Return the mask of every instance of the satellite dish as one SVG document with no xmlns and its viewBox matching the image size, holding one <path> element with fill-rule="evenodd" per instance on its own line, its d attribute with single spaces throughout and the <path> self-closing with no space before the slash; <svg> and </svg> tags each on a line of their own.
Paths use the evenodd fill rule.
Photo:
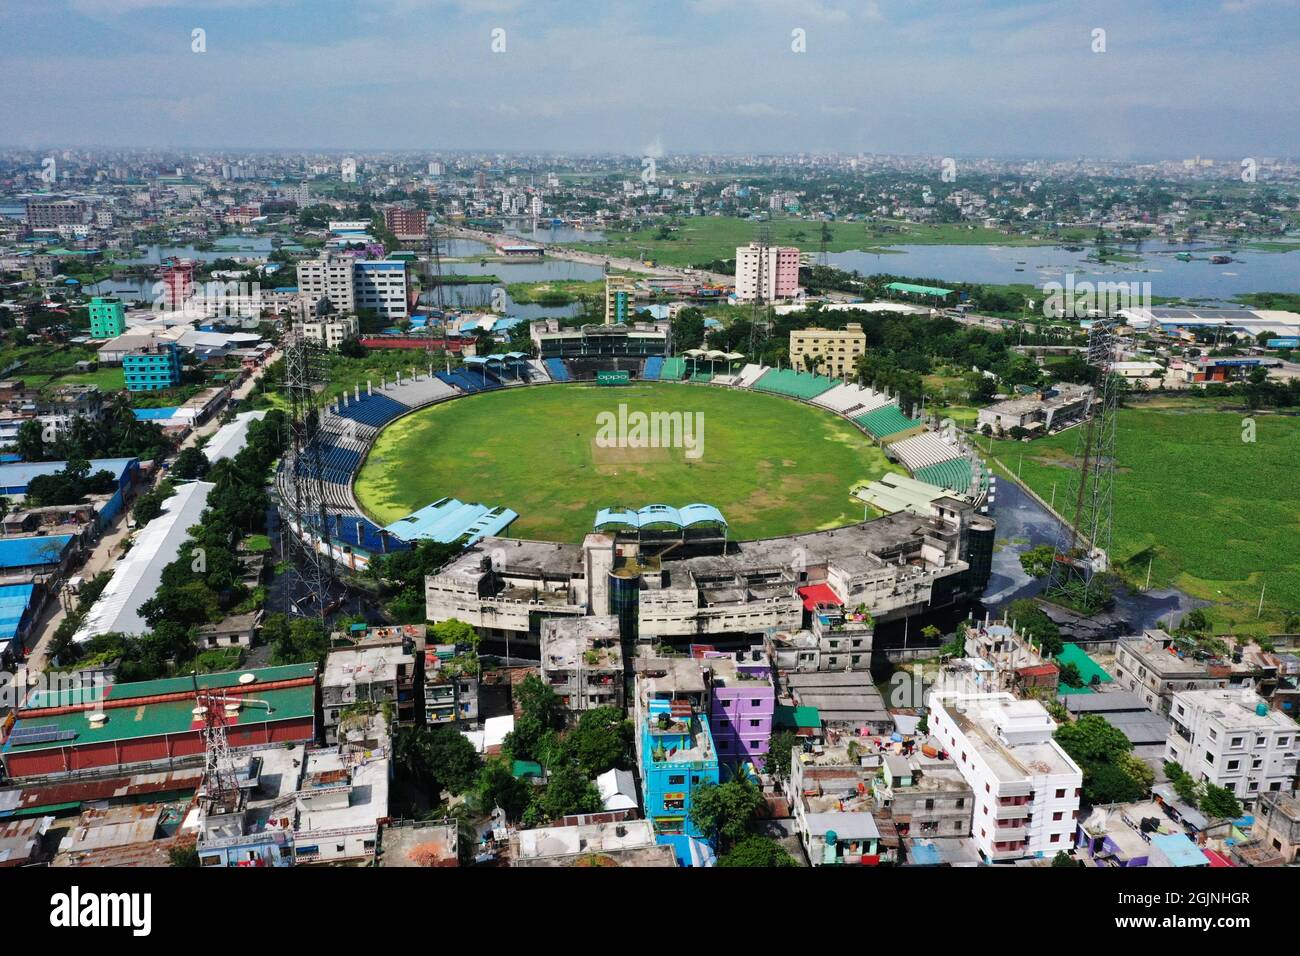
<svg viewBox="0 0 1300 956">
<path fill-rule="evenodd" d="M 246 685 L 252 683 L 256 680 L 256 676 L 250 672 L 246 672 L 241 674 L 238 680 L 241 685 Z"/>
</svg>

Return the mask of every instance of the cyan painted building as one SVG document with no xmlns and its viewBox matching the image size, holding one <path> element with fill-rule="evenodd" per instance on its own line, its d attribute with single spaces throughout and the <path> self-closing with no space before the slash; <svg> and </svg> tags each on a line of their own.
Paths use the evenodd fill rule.
<svg viewBox="0 0 1300 956">
<path fill-rule="evenodd" d="M 127 391 L 149 391 L 169 389 L 178 386 L 181 380 L 181 368 L 179 350 L 174 342 L 159 342 L 126 353 L 122 359 Z"/>
<path fill-rule="evenodd" d="M 90 336 L 96 339 L 107 339 L 122 335 L 125 330 L 125 308 L 122 300 L 114 296 L 102 297 L 97 296 L 92 299 L 89 308 Z"/>
<path fill-rule="evenodd" d="M 673 845 L 680 862 L 691 862 L 691 839 L 704 836 L 689 818 L 693 794 L 702 786 L 720 783 L 718 758 L 707 717 L 690 703 L 684 700 L 650 699 L 646 705 L 646 718 L 641 729 L 642 778 L 644 783 L 645 816 L 653 823 L 659 841 Z"/>
</svg>

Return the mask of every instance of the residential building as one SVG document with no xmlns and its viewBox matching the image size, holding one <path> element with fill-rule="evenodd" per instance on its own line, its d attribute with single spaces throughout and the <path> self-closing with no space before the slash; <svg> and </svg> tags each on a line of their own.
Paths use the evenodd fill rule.
<svg viewBox="0 0 1300 956">
<path fill-rule="evenodd" d="M 1004 862 L 1026 857 L 1049 856 L 1072 845 L 1082 790 L 1082 771 L 1052 737 L 1056 724 L 1038 701 L 1018 700 L 1008 693 L 978 694 L 932 692 L 929 698 L 929 732 L 945 748 L 974 793 L 973 838 L 987 862 Z"/>
<path fill-rule="evenodd" d="M 794 749 L 786 790 L 796 831 L 811 865 L 875 865 L 896 860 L 897 834 L 892 819 L 877 803 L 872 793 L 872 786 L 882 768 L 883 754 L 869 743 L 860 742 L 848 735 L 832 734 L 826 745 Z"/>
<path fill-rule="evenodd" d="M 386 228 L 399 240 L 409 241 L 425 239 L 427 235 L 427 227 L 428 213 L 422 210 L 397 206 L 389 206 L 384 211 Z"/>
<path fill-rule="evenodd" d="M 511 865 L 517 867 L 567 867 L 585 864 L 595 866 L 677 867 L 672 847 L 658 843 L 653 823 L 644 819 L 566 826 L 554 826 L 518 831 L 512 839 Z"/>
<path fill-rule="evenodd" d="M 409 317 L 407 294 L 406 263 L 401 261 L 382 260 L 376 261 L 357 260 L 354 269 L 354 309 L 359 312 L 372 312 L 389 321 Z"/>
<path fill-rule="evenodd" d="M 1124 638 L 1117 643 L 1114 671 L 1117 682 L 1140 697 L 1148 708 L 1154 712 L 1168 715 L 1174 692 L 1201 689 L 1226 688 L 1232 683 L 1233 673 L 1231 665 L 1225 662 L 1189 654 L 1185 645 L 1181 645 L 1162 629 L 1146 629 L 1141 636 Z"/>
<path fill-rule="evenodd" d="M 359 333 L 359 320 L 353 316 L 322 316 L 315 320 L 308 320 L 301 323 L 302 332 L 305 340 L 332 350 L 339 348 L 342 343 L 348 339 L 357 337 Z"/>
<path fill-rule="evenodd" d="M 796 297 L 799 290 L 798 283 L 800 252 L 797 247 L 762 246 L 758 242 L 736 248 L 736 299 L 741 302 L 752 302 L 758 299 L 768 303 Z"/>
<path fill-rule="evenodd" d="M 621 324 L 629 321 L 635 311 L 634 302 L 636 283 L 632 276 L 608 275 L 605 280 L 605 325 Z"/>
<path fill-rule="evenodd" d="M 761 772 L 765 765 L 770 744 L 775 706 L 775 695 L 770 664 L 762 648 L 752 648 L 728 654 L 709 653 L 700 661 L 710 686 L 710 725 L 717 747 L 718 759 L 733 770 L 748 765 Z"/>
<path fill-rule="evenodd" d="M 541 679 L 557 694 L 566 710 L 576 713 L 602 706 L 624 707 L 624 664 L 620 641 L 619 618 L 612 616 L 551 618 L 541 623 Z"/>
<path fill-rule="evenodd" d="M 1252 832 L 1265 847 L 1274 851 L 1289 863 L 1300 863 L 1300 797 L 1294 789 L 1286 792 L 1267 792 L 1261 796 Z"/>
<path fill-rule="evenodd" d="M 644 817 L 652 822 L 660 842 L 671 843 L 680 861 L 688 863 L 696 858 L 692 840 L 704 836 L 690 818 L 693 794 L 702 786 L 720 783 L 718 757 L 707 715 L 708 692 L 697 661 L 676 659 L 658 662 L 647 662 L 647 670 L 637 676 L 636 747 L 642 777 Z"/>
<path fill-rule="evenodd" d="M 294 860 L 297 865 L 367 860 L 374 857 L 378 838 L 379 822 L 389 816 L 388 796 L 392 767 L 386 748 L 358 752 L 337 748 L 307 751 L 301 784 L 293 796 L 296 814 L 293 837 Z"/>
<path fill-rule="evenodd" d="M 1251 690 L 1227 688 L 1174 692 L 1169 716 L 1171 724 L 1166 744 L 1166 759 L 1180 764 L 1193 777 L 1227 789 L 1249 807 L 1264 793 L 1290 791 L 1296 786 L 1297 758 L 1300 753 L 1300 725 L 1285 715 L 1272 709 Z"/>
<path fill-rule="evenodd" d="M 125 333 L 125 306 L 120 298 L 113 296 L 104 297 L 96 296 L 91 301 L 89 307 L 90 337 L 96 339 L 110 339 Z"/>
<path fill-rule="evenodd" d="M 791 367 L 797 370 L 815 372 L 835 378 L 846 379 L 854 377 L 857 359 L 866 354 L 866 336 L 860 323 L 848 323 L 843 330 L 831 330 L 815 327 L 790 331 L 789 352 Z"/>
<path fill-rule="evenodd" d="M 337 743 L 339 726 L 351 709 L 372 710 L 389 706 L 397 724 L 412 724 L 415 720 L 415 646 L 411 637 L 393 628 L 376 628 L 352 645 L 332 648 L 326 658 L 321 681 L 322 724 L 326 743 Z"/>
<path fill-rule="evenodd" d="M 356 312 L 356 302 L 354 292 L 354 258 L 338 254 L 328 253 L 313 260 L 305 260 L 297 263 L 298 287 L 301 301 L 312 311 L 322 299 L 327 299 L 335 314 L 348 314 Z"/>
<path fill-rule="evenodd" d="M 424 677 L 423 681 L 424 719 L 426 726 L 476 722 L 479 716 L 480 664 L 475 654 L 462 651 L 453 644 L 430 644 L 424 648 Z"/>
<path fill-rule="evenodd" d="M 918 751 L 906 756 L 897 754 L 884 754 L 880 772 L 871 783 L 873 796 L 877 806 L 890 812 L 899 837 L 958 838 L 970 836 L 975 801 L 973 791 L 952 760 L 928 756 Z"/>
<path fill-rule="evenodd" d="M 26 202 L 26 217 L 28 226 L 33 230 L 56 230 L 61 225 L 75 225 L 83 222 L 86 210 L 85 204 L 76 200 L 29 199 Z"/>
<path fill-rule="evenodd" d="M 164 341 L 155 341 L 122 355 L 126 390 L 135 392 L 163 390 L 176 387 L 181 382 L 181 367 L 179 351 L 175 343 Z"/>
</svg>

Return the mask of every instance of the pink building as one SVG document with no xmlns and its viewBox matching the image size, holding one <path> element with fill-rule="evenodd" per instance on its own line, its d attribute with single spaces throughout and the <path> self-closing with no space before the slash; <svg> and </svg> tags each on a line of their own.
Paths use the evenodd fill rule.
<svg viewBox="0 0 1300 956">
<path fill-rule="evenodd" d="M 800 252 L 797 247 L 768 246 L 765 251 L 757 242 L 736 249 L 736 294 L 739 301 L 755 301 L 761 286 L 764 302 L 794 298 L 798 292 Z"/>
</svg>

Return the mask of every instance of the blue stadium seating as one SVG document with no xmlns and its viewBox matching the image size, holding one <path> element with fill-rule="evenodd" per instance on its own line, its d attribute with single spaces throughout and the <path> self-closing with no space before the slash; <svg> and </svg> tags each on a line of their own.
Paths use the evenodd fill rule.
<svg viewBox="0 0 1300 956">
<path fill-rule="evenodd" d="M 545 360 L 546 367 L 551 376 L 552 380 L 556 382 L 566 382 L 571 381 L 571 377 L 567 368 L 562 359 L 554 358 L 550 358 Z"/>
<path fill-rule="evenodd" d="M 663 365 L 663 358 L 659 356 L 652 356 L 647 358 L 643 370 L 641 374 L 641 378 L 647 380 L 659 380 Z"/>
<path fill-rule="evenodd" d="M 360 401 L 352 400 L 338 411 L 341 416 L 354 420 L 361 424 L 377 427 L 381 427 L 400 415 L 410 410 L 407 406 L 379 393 L 361 397 Z"/>
</svg>

